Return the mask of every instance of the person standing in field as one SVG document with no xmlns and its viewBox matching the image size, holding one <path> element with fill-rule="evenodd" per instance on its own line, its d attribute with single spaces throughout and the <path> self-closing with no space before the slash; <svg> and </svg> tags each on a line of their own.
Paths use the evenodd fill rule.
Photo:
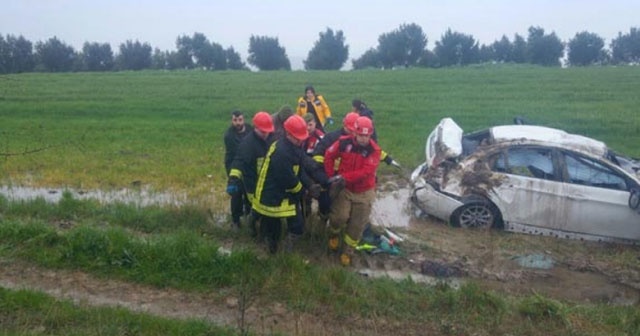
<svg viewBox="0 0 640 336">
<path fill-rule="evenodd" d="M 270 113 L 260 111 L 253 118 L 253 132 L 244 137 L 238 146 L 236 154 L 230 166 L 227 188 L 227 192 L 232 196 L 243 188 L 250 203 L 254 204 L 254 198 L 258 177 L 258 173 L 266 155 L 269 147 L 273 141 L 273 137 L 274 127 Z M 257 236 L 256 225 L 259 216 L 252 211 L 249 221 L 249 228 L 253 237 Z"/>
<path fill-rule="evenodd" d="M 324 132 L 325 123 L 333 124 L 333 120 L 330 109 L 322 95 L 316 95 L 314 87 L 309 85 L 305 87 L 305 95 L 299 98 L 297 107 L 296 114 L 302 117 L 309 113 L 309 114 L 313 115 L 316 122 L 316 127 L 320 130 Z"/>
<path fill-rule="evenodd" d="M 375 197 L 376 179 L 376 170 L 379 164 L 381 151 L 379 147 L 371 137 L 374 131 L 373 122 L 369 118 L 360 116 L 355 120 L 355 135 L 343 136 L 326 150 L 324 161 L 325 170 L 332 183 L 344 181 L 345 188 L 340 191 L 332 202 L 330 216 L 330 235 L 328 243 L 330 251 L 338 251 L 341 246 L 340 262 L 345 266 L 351 265 L 352 260 L 355 249 L 359 242 L 366 225 L 368 223 Z M 335 169 L 335 162 L 340 159 L 337 173 Z"/>
<path fill-rule="evenodd" d="M 245 123 L 243 112 L 234 109 L 231 114 L 231 124 L 224 134 L 223 138 L 225 146 L 225 158 L 224 162 L 227 175 L 228 177 L 231 170 L 231 166 L 237 152 L 238 147 L 244 137 L 253 132 L 253 127 Z M 242 184 L 233 184 L 227 191 L 231 197 L 230 202 L 230 207 L 232 219 L 232 226 L 235 230 L 240 228 L 240 217 L 249 214 L 251 210 L 251 204 L 248 199 L 247 195 Z"/>
<path fill-rule="evenodd" d="M 277 253 L 282 233 L 282 227 L 286 226 L 288 231 L 287 240 L 290 245 L 301 236 L 304 230 L 304 223 L 300 207 L 300 203 L 304 189 L 304 185 L 311 182 L 302 183 L 305 176 L 303 169 L 303 161 L 304 154 L 301 145 L 308 137 L 308 133 L 305 121 L 302 117 L 295 115 L 290 117 L 284 122 L 285 136 L 272 144 L 269 149 L 259 173 L 256 186 L 254 202 L 252 204 L 253 210 L 261 215 L 261 224 L 264 228 L 270 253 Z"/>
</svg>

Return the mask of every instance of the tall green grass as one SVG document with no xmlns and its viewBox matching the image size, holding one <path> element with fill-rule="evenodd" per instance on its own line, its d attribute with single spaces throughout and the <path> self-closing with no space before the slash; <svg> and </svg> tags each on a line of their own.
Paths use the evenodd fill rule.
<svg viewBox="0 0 640 336">
<path fill-rule="evenodd" d="M 222 134 L 228 125 L 230 111 L 239 108 L 247 113 L 248 119 L 258 110 L 274 112 L 283 104 L 295 105 L 306 84 L 313 84 L 318 92 L 324 95 L 338 121 L 350 108 L 350 101 L 356 97 L 364 99 L 374 111 L 381 145 L 408 168 L 424 159 L 424 142 L 428 132 L 442 117 L 452 117 L 467 131 L 502 123 L 510 123 L 515 115 L 524 116 L 536 123 L 561 128 L 605 141 L 614 149 L 633 156 L 640 156 L 640 149 L 631 141 L 640 129 L 640 119 L 635 116 L 639 103 L 640 69 L 636 67 L 596 67 L 568 69 L 497 65 L 447 69 L 414 69 L 393 71 L 311 72 L 201 72 L 197 71 L 39 74 L 34 73 L 2 76 L 0 80 L 0 153 L 19 153 L 32 150 L 45 149 L 32 154 L 4 157 L 0 163 L 4 180 L 35 185 L 50 185 L 80 188 L 120 188 L 139 183 L 157 189 L 176 189 L 202 196 L 221 189 L 224 181 Z"/>
</svg>

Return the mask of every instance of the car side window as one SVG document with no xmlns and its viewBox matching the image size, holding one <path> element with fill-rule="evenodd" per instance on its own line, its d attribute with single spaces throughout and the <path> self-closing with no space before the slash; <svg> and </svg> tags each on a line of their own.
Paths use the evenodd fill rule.
<svg viewBox="0 0 640 336">
<path fill-rule="evenodd" d="M 502 172 L 510 174 L 550 180 L 556 180 L 555 176 L 551 150 L 542 148 L 510 148 L 507 152 L 506 157 L 503 152 L 499 154 L 494 158 L 493 165 L 493 170 L 497 172 Z"/>
<path fill-rule="evenodd" d="M 565 162 L 570 183 L 590 186 L 618 190 L 628 190 L 627 184 L 624 178 L 620 176 L 614 171 L 608 167 L 594 160 L 575 155 L 567 154 L 565 156 Z"/>
</svg>

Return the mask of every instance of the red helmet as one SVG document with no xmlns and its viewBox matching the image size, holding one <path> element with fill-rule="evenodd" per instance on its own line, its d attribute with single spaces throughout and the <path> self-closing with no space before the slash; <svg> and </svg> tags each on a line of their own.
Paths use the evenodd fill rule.
<svg viewBox="0 0 640 336">
<path fill-rule="evenodd" d="M 347 130 L 351 132 L 355 132 L 355 123 L 359 116 L 359 114 L 355 112 L 350 112 L 345 115 L 345 116 L 343 120 L 343 125 Z"/>
<path fill-rule="evenodd" d="M 253 118 L 253 123 L 256 129 L 266 133 L 270 133 L 274 131 L 274 127 L 272 119 L 269 113 L 261 111 L 257 113 L 256 113 L 254 117 Z"/>
<path fill-rule="evenodd" d="M 301 116 L 297 115 L 293 115 L 287 119 L 284 123 L 284 129 L 295 138 L 301 141 L 306 140 L 309 136 L 307 128 L 307 124 Z"/>
<path fill-rule="evenodd" d="M 357 135 L 372 135 L 373 133 L 373 124 L 372 120 L 367 117 L 361 116 L 356 119 L 355 124 L 355 131 Z"/>
</svg>

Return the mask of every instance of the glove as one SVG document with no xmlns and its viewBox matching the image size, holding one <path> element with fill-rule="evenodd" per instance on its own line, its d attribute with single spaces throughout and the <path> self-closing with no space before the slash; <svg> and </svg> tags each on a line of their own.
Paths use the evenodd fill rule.
<svg viewBox="0 0 640 336">
<path fill-rule="evenodd" d="M 391 165 L 397 168 L 401 168 L 401 165 L 396 161 L 389 155 L 388 154 L 384 160 L 383 160 L 386 164 Z"/>
<path fill-rule="evenodd" d="M 328 117 L 327 119 L 327 123 L 330 125 L 333 125 L 334 123 L 334 121 L 332 117 Z"/>
<path fill-rule="evenodd" d="M 320 185 L 318 184 L 312 184 L 308 189 L 309 196 L 310 196 L 315 199 L 317 199 L 321 196 L 320 195 L 322 189 Z"/>
<path fill-rule="evenodd" d="M 240 181 L 239 179 L 235 177 L 231 177 L 228 181 L 226 189 L 226 191 L 230 196 L 234 196 L 240 192 Z"/>
</svg>

